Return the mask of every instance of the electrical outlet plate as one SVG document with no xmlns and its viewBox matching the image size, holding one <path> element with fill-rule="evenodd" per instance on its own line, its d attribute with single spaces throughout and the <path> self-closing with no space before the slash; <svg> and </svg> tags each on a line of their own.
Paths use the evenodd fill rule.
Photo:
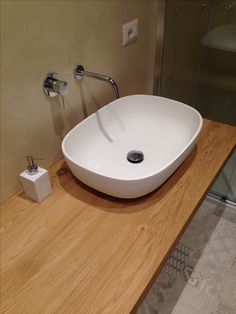
<svg viewBox="0 0 236 314">
<path fill-rule="evenodd" d="M 138 37 L 138 19 L 135 19 L 123 25 L 122 24 L 123 42 L 123 46 L 125 46 L 131 43 L 136 41 Z"/>
</svg>

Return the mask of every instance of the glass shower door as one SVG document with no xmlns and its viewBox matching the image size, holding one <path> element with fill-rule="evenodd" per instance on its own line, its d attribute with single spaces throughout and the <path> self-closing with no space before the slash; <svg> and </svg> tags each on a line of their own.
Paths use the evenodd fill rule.
<svg viewBox="0 0 236 314">
<path fill-rule="evenodd" d="M 200 40 L 202 48 L 202 53 L 199 70 L 199 75 L 194 98 L 193 105 L 204 117 L 225 123 L 236 125 L 236 0 L 219 0 L 217 1 L 209 1 L 207 6 L 208 8 L 208 23 L 207 28 Z"/>
<path fill-rule="evenodd" d="M 202 48 L 201 39 L 203 35 L 207 30 L 209 10 L 202 1 L 190 0 L 166 0 L 164 36 L 162 64 L 159 92 L 161 96 L 166 97 L 180 101 L 192 106 L 197 86 L 202 56 Z"/>
<path fill-rule="evenodd" d="M 235 150 L 232 156 L 226 165 L 224 169 L 216 181 L 210 193 L 212 196 L 216 196 L 221 199 L 227 201 L 231 202 L 236 205 L 236 152 Z"/>
<path fill-rule="evenodd" d="M 194 107 L 206 118 L 236 126 L 236 0 L 210 0 L 206 1 L 186 0 L 166 0 L 166 11 L 163 52 L 162 69 L 159 90 L 159 95 L 178 100 Z M 224 200 L 228 200 L 236 203 L 236 151 L 231 158 L 220 175 L 212 189 L 211 193 Z"/>
<path fill-rule="evenodd" d="M 201 39 L 202 49 L 202 56 L 200 64 L 199 77 L 193 102 L 193 106 L 206 118 L 229 124 L 236 126 L 236 1 L 224 0 L 208 1 L 209 14 L 207 30 Z M 234 153 L 215 183 L 210 193 L 222 199 L 236 203 L 236 151 Z"/>
</svg>

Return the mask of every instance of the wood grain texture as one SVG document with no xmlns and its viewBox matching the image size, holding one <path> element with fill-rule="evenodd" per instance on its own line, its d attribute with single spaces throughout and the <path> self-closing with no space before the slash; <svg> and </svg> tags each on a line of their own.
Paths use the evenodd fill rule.
<svg viewBox="0 0 236 314">
<path fill-rule="evenodd" d="M 235 146 L 236 142 L 236 128 L 204 119 L 204 126 L 197 144 L 191 154 L 172 176 L 159 189 L 144 197 L 134 200 L 119 200 L 94 191 L 83 185 L 68 172 L 64 173 L 60 169 L 65 167 L 64 161 L 60 161 L 49 170 L 53 186 L 53 193 L 39 205 L 26 198 L 22 192 L 4 203 L 1 210 L 1 307 L 2 313 L 83 313 L 129 313 L 135 310 L 163 265 L 168 255 L 187 226 L 204 197 Z"/>
</svg>

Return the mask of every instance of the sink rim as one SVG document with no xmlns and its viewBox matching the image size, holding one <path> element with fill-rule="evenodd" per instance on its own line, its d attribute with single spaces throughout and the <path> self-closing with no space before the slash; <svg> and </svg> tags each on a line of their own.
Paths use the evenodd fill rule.
<svg viewBox="0 0 236 314">
<path fill-rule="evenodd" d="M 150 178 L 164 171 L 169 167 L 182 156 L 187 149 L 192 145 L 198 136 L 202 128 L 203 123 L 203 119 L 200 113 L 194 108 L 188 105 L 178 101 L 159 96 L 152 95 L 134 94 L 136 95 L 131 95 L 123 97 L 113 101 L 101 108 L 84 119 L 75 126 L 67 133 L 62 142 L 61 146 L 64 157 L 77 166 L 94 175 L 116 181 L 127 181 L 125 182 L 139 181 L 145 179 Z M 185 145 L 178 155 L 177 155 L 161 168 L 157 168 L 157 171 L 153 171 L 149 174 L 137 177 L 129 178 L 120 178 L 103 174 L 92 170 L 82 165 L 77 162 L 66 152 L 65 145 L 66 142 L 71 133 L 73 132 L 88 120 L 92 118 L 96 113 L 98 111 L 100 112 L 109 107 L 113 104 L 121 99 L 130 98 L 135 96 L 158 97 L 159 99 L 163 99 L 173 101 L 181 106 L 185 107 L 192 111 L 196 114 L 199 119 L 199 124 L 196 130 L 194 135 Z M 136 165 L 130 163 L 130 166 L 138 166 Z M 185 156 L 184 160 L 187 158 Z"/>
</svg>

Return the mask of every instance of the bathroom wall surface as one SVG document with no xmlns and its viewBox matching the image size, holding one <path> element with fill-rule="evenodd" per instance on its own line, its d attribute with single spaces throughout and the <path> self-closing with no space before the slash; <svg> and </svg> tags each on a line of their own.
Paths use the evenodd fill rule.
<svg viewBox="0 0 236 314">
<path fill-rule="evenodd" d="M 86 78 L 81 81 L 75 81 L 72 72 L 75 64 L 82 64 L 86 70 L 109 75 L 116 81 L 119 87 L 121 96 L 133 94 L 152 94 L 153 89 L 156 25 L 157 1 L 115 1 L 74 1 L 66 0 L 42 1 L 2 0 L 1 5 L 1 201 L 5 200 L 21 188 L 18 177 L 20 172 L 26 168 L 26 161 L 25 156 L 30 155 L 45 158 L 39 164 L 46 169 L 62 157 L 61 148 L 61 141 L 68 131 L 87 116 L 114 99 L 111 87 L 106 83 Z M 61 97 L 48 98 L 43 91 L 42 84 L 46 75 L 52 71 L 60 74 L 61 78 L 69 83 L 69 92 L 64 98 L 65 108 Z M 139 36 L 137 41 L 126 47 L 122 47 L 122 24 L 137 18 L 139 22 Z"/>
</svg>

